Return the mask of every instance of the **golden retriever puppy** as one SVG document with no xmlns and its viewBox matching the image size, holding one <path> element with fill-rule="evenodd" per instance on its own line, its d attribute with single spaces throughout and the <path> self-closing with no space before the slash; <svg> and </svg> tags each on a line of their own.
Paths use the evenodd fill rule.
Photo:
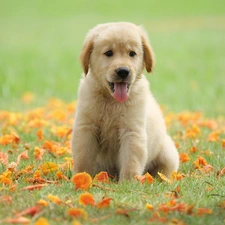
<svg viewBox="0 0 225 225">
<path fill-rule="evenodd" d="M 111 174 L 118 176 L 120 180 L 128 179 L 136 175 L 141 175 L 147 171 L 151 174 L 156 175 L 159 171 L 169 177 L 173 171 L 177 171 L 179 164 L 179 159 L 177 150 L 172 140 L 167 134 L 162 114 L 158 105 L 151 93 L 149 89 L 149 84 L 143 73 L 144 67 L 150 74 L 153 66 L 153 51 L 148 41 L 148 37 L 143 28 L 130 23 L 122 22 L 97 25 L 87 34 L 80 57 L 84 72 L 84 76 L 80 83 L 75 120 L 72 137 L 72 149 L 74 164 L 74 172 L 86 172 L 93 175 L 101 171 L 106 171 Z"/>
</svg>

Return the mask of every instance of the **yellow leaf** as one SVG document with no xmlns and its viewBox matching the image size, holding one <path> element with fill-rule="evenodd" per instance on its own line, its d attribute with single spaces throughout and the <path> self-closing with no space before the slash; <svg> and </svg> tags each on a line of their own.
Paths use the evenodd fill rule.
<svg viewBox="0 0 225 225">
<path fill-rule="evenodd" d="M 51 172 L 58 170 L 58 165 L 56 163 L 52 162 L 48 162 L 44 163 L 41 167 L 40 165 L 40 170 L 42 170 L 45 175 L 46 175 Z"/>
<path fill-rule="evenodd" d="M 170 184 L 171 184 L 171 180 L 170 180 L 163 174 L 159 172 L 158 173 L 159 177 L 163 180 Z"/>
<path fill-rule="evenodd" d="M 61 201 L 58 196 L 53 195 L 49 194 L 48 197 L 48 199 L 56 204 L 60 204 L 61 202 Z"/>
<path fill-rule="evenodd" d="M 34 225 L 49 225 L 48 220 L 43 217 L 40 217 L 35 223 Z"/>
</svg>

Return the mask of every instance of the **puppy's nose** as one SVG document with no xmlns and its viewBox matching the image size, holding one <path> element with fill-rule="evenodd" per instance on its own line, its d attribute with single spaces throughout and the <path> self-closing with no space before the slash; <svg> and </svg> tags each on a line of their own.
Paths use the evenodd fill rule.
<svg viewBox="0 0 225 225">
<path fill-rule="evenodd" d="M 130 70 L 128 68 L 124 67 L 119 67 L 116 71 L 116 73 L 119 77 L 123 79 L 129 76 Z"/>
</svg>

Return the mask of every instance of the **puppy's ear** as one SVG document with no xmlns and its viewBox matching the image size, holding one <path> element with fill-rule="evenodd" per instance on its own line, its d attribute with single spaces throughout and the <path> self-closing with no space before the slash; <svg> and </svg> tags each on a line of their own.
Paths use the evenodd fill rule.
<svg viewBox="0 0 225 225">
<path fill-rule="evenodd" d="M 89 34 L 86 38 L 85 42 L 84 42 L 82 50 L 80 55 L 80 59 L 85 75 L 87 75 L 89 69 L 90 59 L 91 54 L 93 49 L 93 35 L 91 35 Z"/>
<path fill-rule="evenodd" d="M 148 37 L 146 33 L 142 27 L 141 29 L 142 33 L 141 38 L 142 36 L 142 43 L 144 55 L 144 59 L 145 67 L 148 73 L 151 73 L 153 69 L 154 59 L 154 55 L 151 45 L 149 44 Z"/>
</svg>

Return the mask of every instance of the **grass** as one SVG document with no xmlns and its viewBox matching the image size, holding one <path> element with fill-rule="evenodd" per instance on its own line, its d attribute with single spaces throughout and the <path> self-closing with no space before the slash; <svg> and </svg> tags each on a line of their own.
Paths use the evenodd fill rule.
<svg viewBox="0 0 225 225">
<path fill-rule="evenodd" d="M 224 102 L 225 44 L 224 40 L 225 30 L 224 2 L 217 0 L 213 2 L 200 0 L 183 2 L 174 0 L 168 2 L 150 1 L 79 1 L 6 1 L 1 3 L 0 15 L 0 144 L 0 223 L 6 223 L 6 218 L 17 218 L 19 212 L 36 205 L 41 198 L 49 204 L 32 216 L 27 214 L 23 215 L 33 224 L 42 216 L 51 224 L 72 224 L 77 220 L 82 224 L 147 224 L 150 219 L 152 224 L 159 224 L 163 221 L 168 224 L 223 224 L 225 220 L 224 214 L 225 202 L 225 175 L 218 176 L 224 166 L 225 150 L 225 107 Z M 111 21 L 129 21 L 144 25 L 149 34 L 156 57 L 156 65 L 153 75 L 146 75 L 150 81 L 153 94 L 163 107 L 169 131 L 177 145 L 180 153 L 185 153 L 190 157 L 189 161 L 182 163 L 179 172 L 186 176 L 170 184 L 157 178 L 152 184 L 142 184 L 135 180 L 118 184 L 114 180 L 107 184 L 98 183 L 101 187 L 92 187 L 87 190 L 94 196 L 96 203 L 107 197 L 113 198 L 109 206 L 103 209 L 90 206 L 85 207 L 79 204 L 78 198 L 84 191 L 74 189 L 74 184 L 67 179 L 71 177 L 70 164 L 71 160 L 69 132 L 72 126 L 79 82 L 82 73 L 78 58 L 84 37 L 87 31 L 96 24 Z M 69 206 L 85 209 L 88 215 L 88 220 L 72 217 L 67 214 Z M 43 165 L 48 162 L 56 163 L 58 169 L 44 174 Z M 42 182 L 48 185 L 39 190 L 27 191 L 22 188 Z M 207 163 L 196 170 L 194 164 L 199 156 L 203 157 Z M 48 198 L 49 193 L 61 198 L 61 204 L 56 204 Z M 175 207 L 181 207 L 183 203 L 189 210 L 173 210 L 171 200 L 175 201 Z M 150 211 L 145 208 L 146 203 L 151 203 L 155 209 Z M 55 147 L 49 150 L 45 145 L 47 140 Z M 60 170 L 65 177 L 61 180 L 55 173 Z M 34 157 L 43 150 L 44 156 L 38 160 Z M 25 156 L 18 160 L 19 155 L 24 152 Z M 167 203 L 166 213 L 161 209 Z M 41 179 L 34 179 L 39 172 Z M 200 213 L 200 209 L 209 209 L 204 212 Z M 118 208 L 123 212 L 118 215 Z"/>
</svg>

